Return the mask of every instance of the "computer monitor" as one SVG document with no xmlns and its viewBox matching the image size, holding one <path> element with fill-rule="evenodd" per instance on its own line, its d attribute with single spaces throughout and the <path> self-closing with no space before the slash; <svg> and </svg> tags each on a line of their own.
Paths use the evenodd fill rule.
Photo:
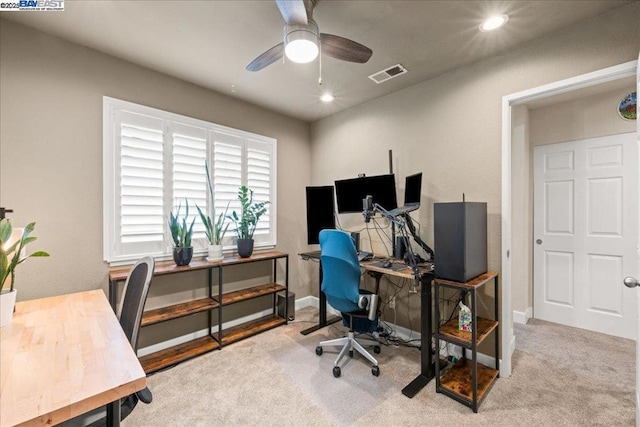
<svg viewBox="0 0 640 427">
<path fill-rule="evenodd" d="M 422 173 L 418 173 L 406 177 L 405 182 L 404 205 L 420 203 L 422 177 Z"/>
<path fill-rule="evenodd" d="M 306 187 L 307 226 L 308 244 L 319 244 L 319 234 L 322 229 L 331 229 L 335 228 L 334 207 L 334 186 L 318 186 L 316 187 Z"/>
<path fill-rule="evenodd" d="M 373 202 L 378 204 L 388 210 L 393 209 L 397 207 L 397 201 L 395 179 L 394 174 L 381 175 L 335 181 L 335 185 L 338 213 L 354 213 L 363 211 L 363 206 L 362 201 L 368 195 L 373 196 Z"/>
</svg>

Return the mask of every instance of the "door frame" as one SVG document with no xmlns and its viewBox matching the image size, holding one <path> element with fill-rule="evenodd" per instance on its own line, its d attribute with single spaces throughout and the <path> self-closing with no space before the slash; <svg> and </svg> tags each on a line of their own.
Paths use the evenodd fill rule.
<svg viewBox="0 0 640 427">
<path fill-rule="evenodd" d="M 638 59 L 629 62 L 526 90 L 503 96 L 502 103 L 502 206 L 501 278 L 502 284 L 501 298 L 502 302 L 501 323 L 501 346 L 503 350 L 500 366 L 500 377 L 508 377 L 511 373 L 511 360 L 515 345 L 515 338 L 513 332 L 513 316 L 511 298 L 511 260 L 510 255 L 512 243 L 512 196 L 529 190 L 512 185 L 512 157 L 511 153 L 512 145 L 512 122 L 513 108 L 537 100 L 629 77 L 637 77 Z"/>
</svg>

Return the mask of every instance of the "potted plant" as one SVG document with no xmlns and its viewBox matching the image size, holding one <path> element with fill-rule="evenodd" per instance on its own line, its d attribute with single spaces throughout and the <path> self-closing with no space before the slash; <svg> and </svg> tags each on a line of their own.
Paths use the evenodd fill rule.
<svg viewBox="0 0 640 427">
<path fill-rule="evenodd" d="M 28 235 L 35 229 L 35 222 L 28 224 L 19 235 L 15 234 L 11 222 L 7 219 L 0 219 L 0 327 L 7 326 L 10 322 L 13 314 L 17 292 L 14 287 L 15 281 L 15 268 L 27 259 L 31 257 L 45 257 L 50 255 L 46 252 L 42 251 L 38 251 L 28 255 L 23 254 L 26 245 L 36 240 L 38 238 Z M 9 290 L 5 289 L 5 285 L 9 285 Z"/>
<path fill-rule="evenodd" d="M 170 214 L 168 223 L 174 244 L 173 253 L 173 258 L 177 266 L 188 265 L 192 259 L 193 253 L 193 248 L 191 245 L 191 241 L 195 217 L 193 219 L 190 225 L 187 224 L 187 220 L 189 211 L 188 201 L 185 198 L 185 214 L 181 219 L 180 214 L 181 206 L 179 205 L 175 216 L 172 211 Z"/>
<path fill-rule="evenodd" d="M 198 205 L 196 205 L 197 210 L 205 228 L 205 233 L 209 243 L 207 261 L 221 261 L 223 258 L 223 251 L 222 240 L 229 226 L 229 222 L 225 224 L 229 203 L 228 203 L 225 211 L 218 216 L 215 222 L 208 216 L 204 213 Z M 212 206 L 212 210 L 215 211 L 214 205 L 215 206 L 213 189 L 210 178 L 208 166 L 208 162 L 205 162 L 205 168 L 210 199 L 210 205 Z"/>
<path fill-rule="evenodd" d="M 253 202 L 253 191 L 244 185 L 239 188 L 238 195 L 238 199 L 241 205 L 241 210 L 240 215 L 234 210 L 228 218 L 234 222 L 236 232 L 238 237 L 237 244 L 239 256 L 243 258 L 250 257 L 253 251 L 254 242 L 253 237 L 255 230 L 260 218 L 267 210 L 267 205 L 269 201 Z"/>
</svg>

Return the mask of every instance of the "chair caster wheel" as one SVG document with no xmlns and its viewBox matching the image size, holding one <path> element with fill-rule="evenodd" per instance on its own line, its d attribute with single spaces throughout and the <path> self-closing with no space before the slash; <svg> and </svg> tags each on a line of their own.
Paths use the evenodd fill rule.
<svg viewBox="0 0 640 427">
<path fill-rule="evenodd" d="M 380 373 L 379 367 L 377 366 L 372 366 L 371 371 L 374 376 L 378 377 Z"/>
<path fill-rule="evenodd" d="M 350 350 L 349 353 L 349 357 L 352 358 L 353 358 L 354 353 L 353 350 Z"/>
<path fill-rule="evenodd" d="M 323 348 L 321 346 L 317 346 L 315 350 L 316 354 L 319 356 L 321 356 L 323 353 Z"/>
<path fill-rule="evenodd" d="M 337 378 L 341 376 L 341 371 L 340 367 L 336 366 L 333 369 L 333 374 L 335 378 Z"/>
<path fill-rule="evenodd" d="M 378 345 L 374 346 L 374 353 L 376 354 L 380 354 L 381 350 L 380 346 L 376 346 Z"/>
</svg>

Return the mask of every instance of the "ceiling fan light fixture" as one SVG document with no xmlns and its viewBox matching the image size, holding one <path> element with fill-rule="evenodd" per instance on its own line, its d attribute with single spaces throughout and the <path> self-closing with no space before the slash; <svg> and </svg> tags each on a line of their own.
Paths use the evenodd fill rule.
<svg viewBox="0 0 640 427">
<path fill-rule="evenodd" d="M 505 25 L 509 19 L 508 15 L 504 14 L 499 14 L 501 15 L 496 15 L 489 18 L 484 21 L 480 26 L 480 31 L 485 32 L 491 31 L 499 28 Z"/>
<path fill-rule="evenodd" d="M 319 53 L 319 38 L 317 25 L 311 21 L 305 26 L 285 26 L 285 34 L 284 38 L 285 50 L 285 54 L 290 61 L 298 63 L 307 63 L 316 59 Z"/>
<path fill-rule="evenodd" d="M 324 93 L 320 98 L 321 101 L 325 103 L 327 103 L 332 102 L 335 98 L 332 94 L 328 93 Z"/>
</svg>

